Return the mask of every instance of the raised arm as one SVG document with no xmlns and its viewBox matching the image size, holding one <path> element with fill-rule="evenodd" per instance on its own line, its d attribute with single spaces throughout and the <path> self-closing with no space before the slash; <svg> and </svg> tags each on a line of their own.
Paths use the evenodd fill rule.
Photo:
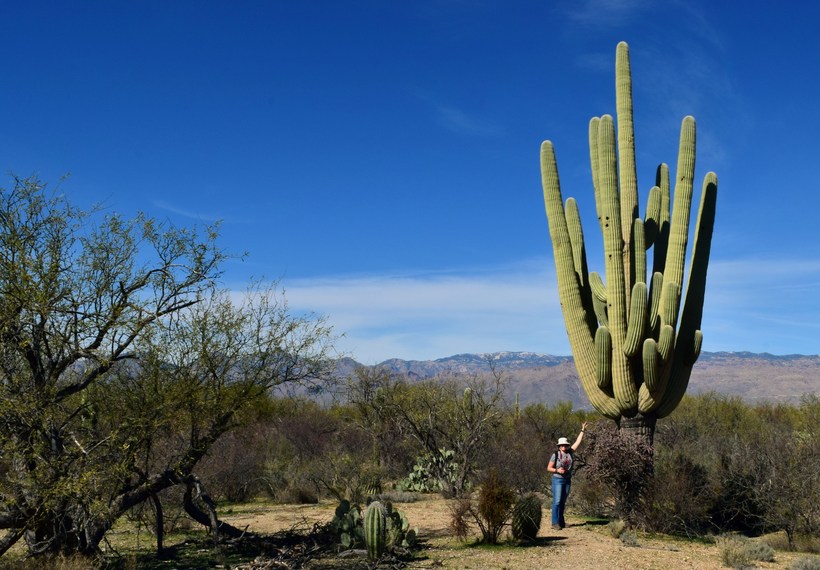
<svg viewBox="0 0 820 570">
<path fill-rule="evenodd" d="M 579 446 L 581 445 L 584 435 L 587 424 L 587 422 L 583 422 L 582 424 L 582 428 L 577 437 L 575 441 L 572 445 L 571 447 L 573 451 L 576 451 Z"/>
</svg>

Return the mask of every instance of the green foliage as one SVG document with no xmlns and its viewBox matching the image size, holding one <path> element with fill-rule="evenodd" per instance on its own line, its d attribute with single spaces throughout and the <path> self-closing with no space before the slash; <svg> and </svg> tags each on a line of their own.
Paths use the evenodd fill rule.
<svg viewBox="0 0 820 570">
<path fill-rule="evenodd" d="M 128 511 L 176 486 L 202 491 L 203 485 L 194 470 L 219 438 L 257 413 L 255 405 L 274 386 L 321 380 L 333 364 L 325 357 L 332 337 L 322 318 L 292 316 L 276 284 L 253 283 L 240 301 L 217 286 L 226 255 L 216 246 L 218 227 L 176 229 L 141 215 L 133 219 L 76 210 L 60 192 L 49 193 L 37 179 L 15 179 L 13 188 L 0 191 L 0 403 L 0 473 L 0 516 L 9 532 L 0 544 L 0 554 L 24 534 L 31 553 L 51 554 L 94 553 L 114 523 Z M 201 520 L 214 520 L 189 502 L 185 511 Z"/>
<path fill-rule="evenodd" d="M 513 508 L 511 529 L 513 538 L 520 540 L 534 541 L 539 531 L 542 518 L 542 502 L 540 498 L 532 492 L 519 498 Z"/>
<path fill-rule="evenodd" d="M 383 504 L 385 505 L 387 516 L 387 548 L 390 549 L 402 548 L 407 549 L 415 547 L 417 542 L 417 530 L 411 528 L 408 520 L 404 512 L 398 509 L 394 508 L 392 502 L 388 501 Z"/>
<path fill-rule="evenodd" d="M 330 524 L 331 530 L 338 538 L 340 544 L 346 549 L 350 549 L 364 544 L 365 539 L 363 522 L 360 505 L 351 505 L 350 500 L 342 499 L 336 509 L 334 516 Z"/>
<path fill-rule="evenodd" d="M 376 559 L 386 552 L 396 552 L 400 549 L 411 549 L 417 545 L 417 530 L 410 527 L 408 519 L 402 511 L 395 509 L 390 502 L 373 501 L 367 507 L 363 516 L 361 506 L 342 499 L 336 509 L 334 517 L 329 525 L 330 529 L 338 538 L 339 543 L 346 549 L 366 546 L 372 560 Z M 368 532 L 373 533 L 368 540 Z M 369 516 L 372 520 L 368 523 Z"/>
<path fill-rule="evenodd" d="M 421 493 L 444 491 L 458 485 L 459 464 L 455 460 L 455 451 L 440 448 L 436 454 L 430 454 L 418 459 L 409 474 L 396 485 L 399 490 Z"/>
<path fill-rule="evenodd" d="M 632 105 L 631 70 L 627 43 L 620 42 L 616 54 L 616 75 L 617 139 L 612 115 L 592 118 L 589 128 L 590 155 L 595 201 L 603 239 L 606 284 L 599 274 L 587 270 L 586 250 L 577 205 L 571 197 L 564 206 L 552 142 L 546 140 L 541 146 L 541 164 L 544 198 L 558 281 L 559 295 L 569 338 L 582 384 L 593 406 L 603 415 L 616 421 L 639 414 L 651 431 L 656 418 L 669 416 L 684 395 L 693 365 L 699 355 L 703 336 L 700 330 L 707 269 L 715 211 L 717 177 L 709 172 L 704 181 L 688 280 L 684 290 L 684 264 L 688 240 L 693 189 L 695 146 L 695 120 L 689 116 L 682 121 L 673 210 L 667 165 L 660 165 L 655 187 L 649 193 L 645 219 L 639 215 Z M 651 288 L 647 288 L 647 249 L 654 247 Z"/>
</svg>

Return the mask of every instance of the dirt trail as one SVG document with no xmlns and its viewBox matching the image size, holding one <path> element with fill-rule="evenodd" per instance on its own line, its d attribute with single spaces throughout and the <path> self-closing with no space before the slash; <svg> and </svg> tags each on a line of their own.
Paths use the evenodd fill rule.
<svg viewBox="0 0 820 570">
<path fill-rule="evenodd" d="M 568 527 L 559 531 L 550 529 L 548 510 L 544 510 L 541 531 L 535 544 L 531 546 L 493 548 L 468 546 L 455 539 L 449 529 L 450 512 L 448 502 L 437 497 L 426 497 L 418 502 L 398 504 L 395 506 L 405 512 L 412 527 L 417 528 L 424 547 L 420 554 L 420 559 L 410 564 L 411 568 L 439 568 L 465 570 L 529 570 L 566 566 L 574 570 L 622 569 L 627 570 L 681 570 L 685 569 L 708 570 L 723 569 L 717 546 L 686 541 L 637 535 L 637 546 L 627 546 L 622 541 L 611 536 L 606 525 L 588 523 L 571 515 L 567 517 Z M 336 503 L 324 502 L 317 505 L 264 505 L 223 517 L 232 524 L 259 533 L 269 533 L 298 526 L 303 528 L 331 520 Z M 778 552 L 773 563 L 757 562 L 756 568 L 788 568 L 789 562 L 800 556 Z"/>
</svg>

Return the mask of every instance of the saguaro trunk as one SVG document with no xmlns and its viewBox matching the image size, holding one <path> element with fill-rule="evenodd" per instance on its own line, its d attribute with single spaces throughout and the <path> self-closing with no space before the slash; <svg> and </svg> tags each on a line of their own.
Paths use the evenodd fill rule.
<svg viewBox="0 0 820 570">
<path fill-rule="evenodd" d="M 622 436 L 630 437 L 642 440 L 647 445 L 651 447 L 653 446 L 654 435 L 657 418 L 653 415 L 639 415 L 632 418 L 621 418 L 618 422 L 619 430 Z"/>
</svg>

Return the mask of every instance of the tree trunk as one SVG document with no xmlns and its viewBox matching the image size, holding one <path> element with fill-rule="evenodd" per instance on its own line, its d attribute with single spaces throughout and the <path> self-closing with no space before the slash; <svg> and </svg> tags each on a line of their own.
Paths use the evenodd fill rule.
<svg viewBox="0 0 820 570">
<path fill-rule="evenodd" d="M 209 529 L 212 535 L 215 544 L 219 543 L 219 534 L 222 533 L 232 538 L 236 538 L 246 534 L 245 531 L 236 528 L 229 524 L 219 520 L 216 513 L 215 505 L 209 496 L 202 489 L 199 479 L 192 474 L 186 481 L 187 488 L 183 500 L 183 505 L 186 513 L 196 521 Z M 198 508 L 193 499 L 193 492 L 195 488 L 197 492 L 197 497 L 205 503 L 207 509 L 207 513 Z"/>
<path fill-rule="evenodd" d="M 622 418 L 617 422 L 621 435 L 637 438 L 642 440 L 651 448 L 653 445 L 654 435 L 657 418 L 653 415 L 643 416 L 645 415 L 639 415 L 632 418 Z"/>
<path fill-rule="evenodd" d="M 160 498 L 156 493 L 152 493 L 151 496 L 155 512 L 156 532 L 157 554 L 161 555 L 164 547 L 163 543 L 164 539 L 164 518 L 162 504 Z"/>
</svg>

